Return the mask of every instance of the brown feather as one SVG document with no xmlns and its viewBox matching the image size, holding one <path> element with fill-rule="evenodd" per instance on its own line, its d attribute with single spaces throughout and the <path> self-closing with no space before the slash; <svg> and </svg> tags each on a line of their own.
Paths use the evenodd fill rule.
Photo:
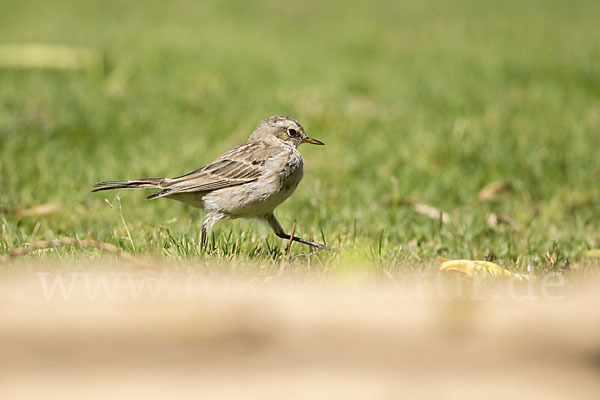
<svg viewBox="0 0 600 400">
<path fill-rule="evenodd" d="M 263 173 L 261 167 L 269 157 L 277 155 L 281 150 L 277 147 L 262 143 L 252 143 L 239 146 L 223 154 L 213 162 L 201 168 L 182 176 L 175 178 L 167 178 L 162 181 L 160 186 L 163 190 L 148 197 L 148 199 L 153 199 L 173 195 L 178 193 L 207 192 L 256 181 Z M 253 147 L 251 151 L 247 151 L 249 146 Z"/>
</svg>

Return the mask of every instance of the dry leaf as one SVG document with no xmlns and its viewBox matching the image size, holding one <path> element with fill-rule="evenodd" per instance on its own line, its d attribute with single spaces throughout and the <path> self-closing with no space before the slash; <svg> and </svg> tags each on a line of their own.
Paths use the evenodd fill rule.
<svg viewBox="0 0 600 400">
<path fill-rule="evenodd" d="M 504 212 L 503 211 L 500 215 L 500 220 L 505 223 L 509 225 L 512 228 L 516 230 L 520 230 L 520 226 L 519 225 L 508 213 Z"/>
<path fill-rule="evenodd" d="M 440 272 L 457 272 L 470 277 L 477 275 L 492 277 L 504 277 L 513 278 L 519 280 L 530 280 L 530 276 L 518 274 L 501 267 L 493 262 L 478 260 L 450 260 L 440 257 L 437 258 L 440 263 Z"/>
<path fill-rule="evenodd" d="M 493 229 L 497 228 L 498 224 L 498 218 L 495 213 L 490 213 L 488 216 L 486 221 L 489 228 Z"/>
<path fill-rule="evenodd" d="M 14 211 L 14 215 L 18 218 L 26 217 L 39 216 L 45 215 L 59 211 L 61 209 L 61 205 L 57 203 L 48 203 L 31 208 L 27 209 L 17 210 Z"/>
<path fill-rule="evenodd" d="M 425 204 L 416 202 L 411 205 L 414 211 L 420 214 L 428 217 L 435 220 L 440 220 L 445 224 L 449 222 L 449 218 L 448 214 L 441 210 L 435 207 Z"/>
<path fill-rule="evenodd" d="M 498 195 L 512 190 L 512 186 L 510 183 L 502 181 L 494 181 L 481 189 L 478 195 L 478 200 L 481 202 L 491 200 L 497 197 Z"/>
</svg>

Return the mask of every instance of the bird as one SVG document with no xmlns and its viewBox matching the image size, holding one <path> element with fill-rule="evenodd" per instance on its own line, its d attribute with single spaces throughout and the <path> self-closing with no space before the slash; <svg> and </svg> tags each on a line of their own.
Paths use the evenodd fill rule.
<svg viewBox="0 0 600 400">
<path fill-rule="evenodd" d="M 162 178 L 156 177 L 117 181 L 107 181 L 94 183 L 92 192 L 126 188 L 161 189 L 146 198 L 149 200 L 163 198 L 173 199 L 204 210 L 206 215 L 202 224 L 201 239 L 201 249 L 205 248 L 207 234 L 220 219 L 254 218 L 266 222 L 278 237 L 290 240 L 290 235 L 286 234 L 274 214 L 274 209 L 292 195 L 303 177 L 303 159 L 297 148 L 304 143 L 324 146 L 324 143 L 308 136 L 303 127 L 296 119 L 284 116 L 272 116 L 261 121 L 253 131 L 247 143 L 236 147 L 222 154 L 211 163 L 185 175 L 173 178 Z M 321 249 L 328 249 L 325 245 L 293 236 L 291 240 Z"/>
</svg>

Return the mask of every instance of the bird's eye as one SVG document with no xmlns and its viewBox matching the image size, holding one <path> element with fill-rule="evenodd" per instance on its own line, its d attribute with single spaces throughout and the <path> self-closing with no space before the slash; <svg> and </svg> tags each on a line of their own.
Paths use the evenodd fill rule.
<svg viewBox="0 0 600 400">
<path fill-rule="evenodd" d="M 293 137 L 294 136 L 298 135 L 297 134 L 297 131 L 294 129 L 290 128 L 289 130 L 288 128 L 288 134 Z"/>
</svg>

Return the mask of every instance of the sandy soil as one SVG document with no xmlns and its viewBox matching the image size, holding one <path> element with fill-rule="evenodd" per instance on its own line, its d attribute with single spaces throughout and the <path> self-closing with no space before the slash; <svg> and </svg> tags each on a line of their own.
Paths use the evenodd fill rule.
<svg viewBox="0 0 600 400">
<path fill-rule="evenodd" d="M 600 294 L 597 284 L 552 286 L 545 293 L 536 285 L 529 294 L 527 285 L 509 287 L 507 282 L 483 285 L 474 293 L 469 285 L 460 295 L 432 279 L 425 285 L 418 279 L 398 276 L 387 282 L 358 277 L 313 281 L 286 276 L 256 276 L 192 272 L 163 273 L 161 268 L 144 269 L 73 265 L 68 268 L 28 268 L 26 272 L 3 272 L 0 279 L 0 397 L 4 399 L 47 398 L 245 398 L 447 398 L 597 399 L 600 392 Z M 56 278 L 62 278 L 63 292 Z"/>
</svg>

